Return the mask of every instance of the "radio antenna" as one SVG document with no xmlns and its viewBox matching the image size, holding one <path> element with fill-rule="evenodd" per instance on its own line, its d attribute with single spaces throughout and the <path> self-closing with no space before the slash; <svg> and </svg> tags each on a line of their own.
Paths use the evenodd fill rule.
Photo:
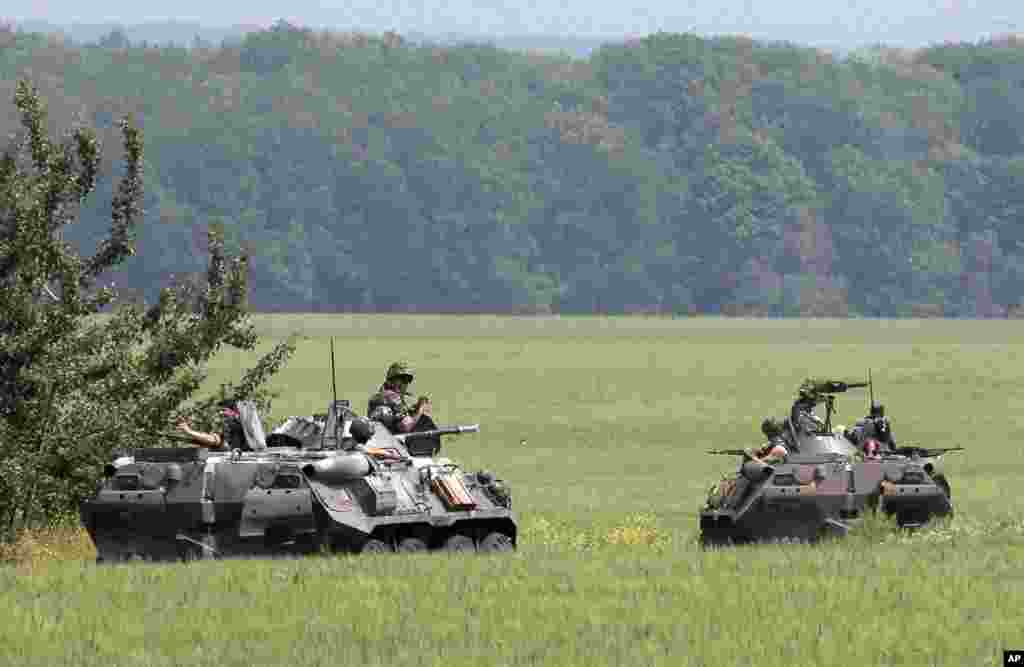
<svg viewBox="0 0 1024 667">
<path fill-rule="evenodd" d="M 331 437 L 336 439 L 337 429 L 337 398 L 336 383 L 335 358 L 333 340 L 333 335 L 330 339 L 331 370 L 332 390 L 332 403 L 331 403 L 324 428 L 321 434 L 321 443 L 320 448 L 323 449 L 328 425 L 333 423 L 335 434 Z"/>
<path fill-rule="evenodd" d="M 874 407 L 873 390 L 873 386 L 871 373 L 871 369 L 869 367 L 868 376 L 869 380 L 868 384 L 869 388 L 869 402 L 870 400 L 869 409 L 869 414 L 872 414 L 870 409 Z"/>
<path fill-rule="evenodd" d="M 336 404 L 337 400 L 336 383 L 335 362 L 335 358 L 333 342 L 333 335 L 330 339 L 331 363 L 332 385 L 332 399 Z"/>
</svg>

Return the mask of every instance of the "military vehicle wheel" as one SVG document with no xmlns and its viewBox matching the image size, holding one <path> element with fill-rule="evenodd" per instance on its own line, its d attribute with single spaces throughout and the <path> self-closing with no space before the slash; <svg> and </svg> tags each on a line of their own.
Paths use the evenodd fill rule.
<svg viewBox="0 0 1024 667">
<path fill-rule="evenodd" d="M 896 518 L 898 528 L 911 530 L 922 527 L 928 522 L 930 515 L 927 510 L 907 510 L 897 513 Z"/>
<path fill-rule="evenodd" d="M 951 493 L 951 488 L 947 480 L 944 475 L 941 474 L 934 476 L 933 481 L 941 488 L 945 495 L 950 509 L 940 515 L 946 518 L 950 518 L 954 516 L 954 511 L 952 506 Z"/>
<path fill-rule="evenodd" d="M 726 536 L 719 533 L 719 531 L 709 532 L 704 532 L 702 531 L 700 535 L 700 544 L 703 549 L 730 546 L 732 545 L 732 540 Z"/>
<path fill-rule="evenodd" d="M 515 546 L 511 538 L 506 534 L 499 532 L 490 532 L 480 542 L 478 546 L 478 551 L 482 553 L 493 553 L 510 552 L 515 550 Z"/>
<path fill-rule="evenodd" d="M 402 539 L 398 542 L 397 549 L 398 553 L 416 553 L 428 551 L 428 544 L 423 540 L 416 537 L 407 537 Z"/>
<path fill-rule="evenodd" d="M 380 540 L 372 538 L 365 541 L 358 549 L 358 553 L 365 554 L 388 553 L 394 552 L 391 545 Z"/>
<path fill-rule="evenodd" d="M 448 537 L 445 541 L 442 548 L 444 551 L 453 553 L 458 552 L 476 552 L 476 545 L 471 537 L 457 533 Z"/>
</svg>

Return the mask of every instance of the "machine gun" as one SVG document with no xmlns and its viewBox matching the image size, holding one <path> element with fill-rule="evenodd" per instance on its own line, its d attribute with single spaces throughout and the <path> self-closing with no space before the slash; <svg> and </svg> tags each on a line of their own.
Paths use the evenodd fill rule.
<svg viewBox="0 0 1024 667">
<path fill-rule="evenodd" d="M 830 381 L 813 381 L 801 386 L 801 390 L 808 389 L 811 394 L 822 395 L 841 393 L 848 391 L 849 389 L 869 387 L 870 382 L 854 382 Z"/>
<path fill-rule="evenodd" d="M 802 403 L 807 407 L 808 413 L 813 405 L 824 402 L 826 406 L 826 416 L 823 429 L 823 433 L 831 433 L 832 429 L 831 417 L 836 411 L 834 404 L 836 394 L 857 388 L 871 387 L 871 382 L 849 382 L 830 380 L 808 380 L 800 385 L 799 393 L 800 397 L 794 405 L 791 415 L 791 420 L 794 424 L 798 423 L 798 410 Z"/>
<path fill-rule="evenodd" d="M 752 450 L 736 449 L 725 449 L 721 450 L 708 450 L 707 453 L 712 455 L 735 456 L 741 456 L 746 459 L 750 459 Z"/>
</svg>

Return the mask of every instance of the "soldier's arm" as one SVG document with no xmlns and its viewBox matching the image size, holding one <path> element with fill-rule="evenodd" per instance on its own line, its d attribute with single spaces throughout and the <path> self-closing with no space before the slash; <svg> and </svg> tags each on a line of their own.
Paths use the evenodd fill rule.
<svg viewBox="0 0 1024 667">
<path fill-rule="evenodd" d="M 785 462 L 785 454 L 771 454 L 763 460 L 765 464 L 772 465 Z"/>
<path fill-rule="evenodd" d="M 220 448 L 224 444 L 220 434 L 202 432 L 193 430 L 187 422 L 183 421 L 178 423 L 178 429 L 190 437 L 197 445 L 206 446 L 212 448 Z"/>
<path fill-rule="evenodd" d="M 402 417 L 399 424 L 399 429 L 403 432 L 410 432 L 422 416 L 431 414 L 432 407 L 429 398 L 425 396 L 421 396 L 418 400 L 413 408 L 411 413 Z"/>
<path fill-rule="evenodd" d="M 775 445 L 768 451 L 766 455 L 760 458 L 760 462 L 767 464 L 781 463 L 786 459 L 788 452 L 782 445 Z"/>
</svg>

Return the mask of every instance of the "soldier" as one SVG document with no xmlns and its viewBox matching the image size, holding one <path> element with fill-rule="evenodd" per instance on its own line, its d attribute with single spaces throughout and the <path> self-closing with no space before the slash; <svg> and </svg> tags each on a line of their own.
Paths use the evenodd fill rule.
<svg viewBox="0 0 1024 667">
<path fill-rule="evenodd" d="M 789 453 L 784 437 L 784 424 L 775 418 L 766 418 L 762 423 L 761 428 L 762 432 L 768 440 L 767 444 L 760 449 L 747 451 L 747 456 L 752 460 L 769 465 L 784 462 Z"/>
<path fill-rule="evenodd" d="M 889 419 L 885 415 L 884 405 L 872 402 L 869 415 L 858 421 L 846 434 L 849 439 L 856 444 L 861 444 L 874 439 L 877 444 L 886 449 L 894 449 L 896 444 L 892 434 Z"/>
<path fill-rule="evenodd" d="M 406 433 L 411 431 L 423 416 L 431 416 L 432 406 L 428 397 L 422 395 L 412 407 L 405 401 L 409 393 L 408 388 L 414 380 L 414 373 L 411 367 L 403 362 L 395 362 L 388 368 L 385 381 L 369 400 L 367 414 L 368 419 L 382 423 L 391 431 Z"/>
<path fill-rule="evenodd" d="M 812 412 L 821 398 L 816 389 L 817 384 L 813 380 L 807 379 L 800 386 L 797 399 L 793 404 L 790 416 L 791 423 L 799 430 L 812 433 L 819 432 L 824 426 L 824 422 Z"/>
<path fill-rule="evenodd" d="M 881 452 L 879 442 L 873 438 L 869 438 L 865 440 L 862 448 L 865 459 L 870 460 L 876 460 L 881 458 Z"/>
<path fill-rule="evenodd" d="M 221 433 L 210 433 L 193 430 L 187 420 L 183 419 L 176 425 L 178 429 L 190 437 L 197 446 L 203 446 L 215 449 L 231 449 L 250 450 L 240 416 L 239 409 L 239 401 L 235 399 L 229 399 L 217 403 L 222 409 L 223 424 Z"/>
</svg>

